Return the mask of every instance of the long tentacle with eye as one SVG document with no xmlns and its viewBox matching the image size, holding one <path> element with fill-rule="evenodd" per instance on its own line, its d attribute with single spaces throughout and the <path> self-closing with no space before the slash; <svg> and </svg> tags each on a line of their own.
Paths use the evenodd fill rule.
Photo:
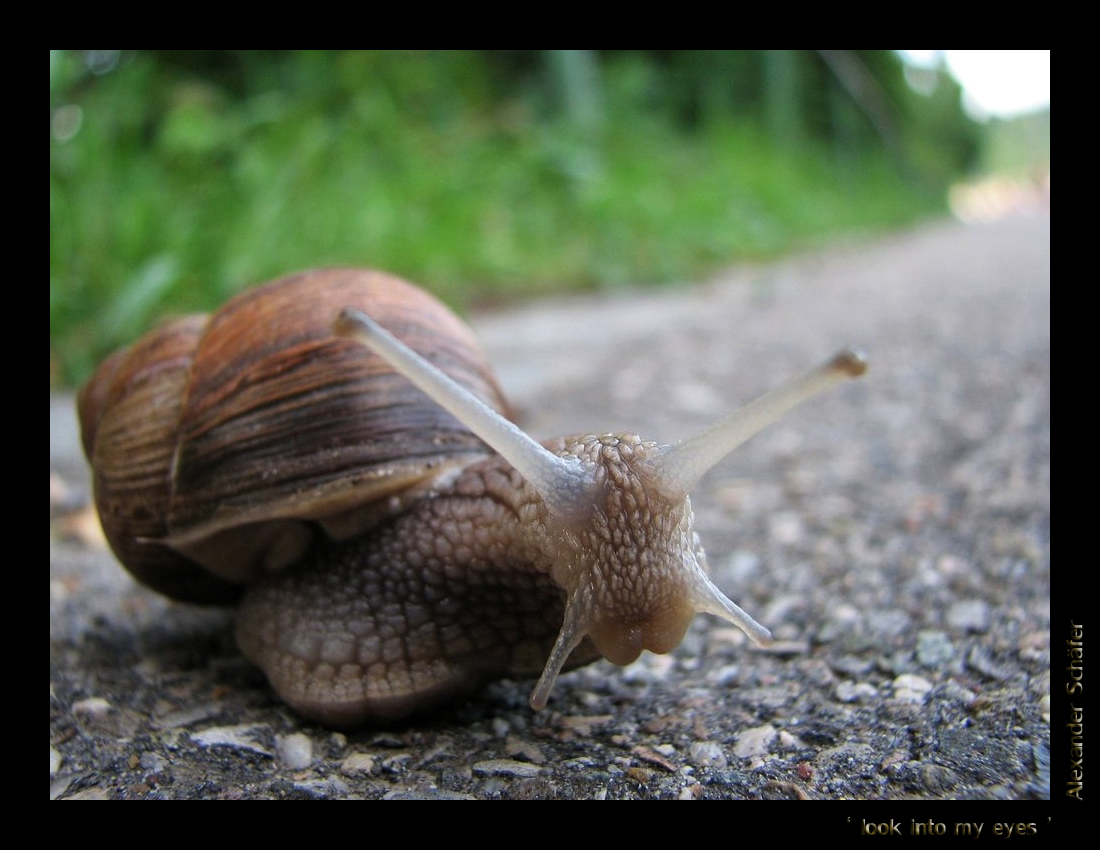
<svg viewBox="0 0 1100 850">
<path fill-rule="evenodd" d="M 846 348 L 816 368 L 789 380 L 714 424 L 699 434 L 667 448 L 650 464 L 656 483 L 670 494 L 686 495 L 704 474 L 739 445 L 775 421 L 792 408 L 847 378 L 856 378 L 866 372 L 867 362 L 862 353 Z"/>
<path fill-rule="evenodd" d="M 336 333 L 354 339 L 369 347 L 469 428 L 510 463 L 534 487 L 555 515 L 565 518 L 583 515 L 592 504 L 592 481 L 579 462 L 554 455 L 513 424 L 436 368 L 432 366 L 361 311 L 349 308 L 341 312 L 335 324 Z"/>
</svg>

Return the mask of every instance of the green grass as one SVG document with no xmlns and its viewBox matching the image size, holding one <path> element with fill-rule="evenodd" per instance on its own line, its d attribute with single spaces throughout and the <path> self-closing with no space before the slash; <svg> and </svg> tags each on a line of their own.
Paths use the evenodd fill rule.
<svg viewBox="0 0 1100 850">
<path fill-rule="evenodd" d="M 106 351 L 131 340 L 163 315 L 212 307 L 245 286 L 310 266 L 351 265 L 384 268 L 419 282 L 456 306 L 556 291 L 690 280 L 742 259 L 771 257 L 835 237 L 896 227 L 943 208 L 940 194 L 916 189 L 875 149 L 839 163 L 825 146 L 780 147 L 770 143 L 755 121 L 729 118 L 687 131 L 644 103 L 645 72 L 625 60 L 605 66 L 606 107 L 601 126 L 580 129 L 521 91 L 502 98 L 484 64 L 458 53 L 423 60 L 412 75 L 405 60 L 384 53 L 298 55 L 291 78 L 249 78 L 232 87 L 197 78 L 140 54 L 100 77 L 84 72 L 79 54 L 51 54 L 51 266 L 50 270 L 51 384 L 80 382 Z M 79 106 L 79 129 L 72 135 L 73 108 Z"/>
</svg>

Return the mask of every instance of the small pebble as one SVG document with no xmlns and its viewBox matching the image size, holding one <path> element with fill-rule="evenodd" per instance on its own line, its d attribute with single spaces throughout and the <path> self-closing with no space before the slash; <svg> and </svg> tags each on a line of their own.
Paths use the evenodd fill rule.
<svg viewBox="0 0 1100 850">
<path fill-rule="evenodd" d="M 473 765 L 473 773 L 480 776 L 507 776 L 525 778 L 537 776 L 541 771 L 539 767 L 529 763 L 506 759 L 491 759 L 478 762 Z"/>
<path fill-rule="evenodd" d="M 210 727 L 190 734 L 191 739 L 201 746 L 207 747 L 218 746 L 226 746 L 237 749 L 247 750 L 268 756 L 272 755 L 271 751 L 253 739 L 262 727 L 256 724 L 244 724 L 236 726 L 230 726 Z"/>
<path fill-rule="evenodd" d="M 893 684 L 895 698 L 904 702 L 919 704 L 924 702 L 926 697 L 933 685 L 930 681 L 920 676 L 912 674 L 902 674 L 894 679 Z"/>
<path fill-rule="evenodd" d="M 931 669 L 938 670 L 951 667 L 957 658 L 957 652 L 947 633 L 931 630 L 920 631 L 917 643 L 917 659 L 921 666 Z"/>
<path fill-rule="evenodd" d="M 734 755 L 739 758 L 751 758 L 766 755 L 778 737 L 777 729 L 769 723 L 761 726 L 745 730 L 739 735 L 734 748 Z"/>
<path fill-rule="evenodd" d="M 111 704 L 105 699 L 98 697 L 90 697 L 74 703 L 72 708 L 74 714 L 92 717 L 101 717 L 111 710 Z"/>
<path fill-rule="evenodd" d="M 296 733 L 278 737 L 276 744 L 276 751 L 279 761 L 287 768 L 291 770 L 302 770 L 309 767 L 312 762 L 312 741 L 309 736 L 303 733 Z"/>
<path fill-rule="evenodd" d="M 862 701 L 868 701 L 874 699 L 878 693 L 875 687 L 869 683 L 865 682 L 857 682 L 843 681 L 837 684 L 836 692 L 837 698 L 846 703 L 852 703 Z"/>
<path fill-rule="evenodd" d="M 690 763 L 698 767 L 707 767 L 721 769 L 728 767 L 728 760 L 721 746 L 716 741 L 695 741 L 688 748 L 688 759 Z"/>
<path fill-rule="evenodd" d="M 947 609 L 946 620 L 947 624 L 954 629 L 966 632 L 983 633 L 990 629 L 991 619 L 991 610 L 989 604 L 983 600 L 977 599 L 957 601 Z"/>
<path fill-rule="evenodd" d="M 343 760 L 340 766 L 341 773 L 348 775 L 369 775 L 375 772 L 376 764 L 375 757 L 369 754 L 363 753 L 352 753 Z"/>
</svg>

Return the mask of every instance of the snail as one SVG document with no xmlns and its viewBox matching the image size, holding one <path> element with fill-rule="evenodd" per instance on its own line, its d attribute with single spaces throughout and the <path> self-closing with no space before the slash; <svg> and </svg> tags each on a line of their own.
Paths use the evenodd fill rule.
<svg viewBox="0 0 1100 850">
<path fill-rule="evenodd" d="M 105 360 L 78 398 L 84 448 L 93 471 L 96 504 L 110 547 L 139 581 L 178 600 L 238 604 L 237 639 L 244 654 L 263 670 L 277 695 L 303 716 L 337 727 L 392 721 L 467 694 L 493 678 L 538 676 L 530 705 L 544 708 L 559 672 L 604 657 L 621 666 L 646 650 L 664 654 L 677 646 L 698 611 L 724 618 L 763 646 L 772 636 L 710 581 L 687 493 L 706 471 L 748 437 L 809 396 L 866 368 L 862 355 L 846 350 L 682 443 L 666 446 L 631 434 L 576 436 L 535 442 L 511 422 L 500 390 L 471 330 L 435 298 L 401 279 L 380 272 L 332 268 L 285 277 L 236 296 L 213 315 L 178 318 Z"/>
</svg>

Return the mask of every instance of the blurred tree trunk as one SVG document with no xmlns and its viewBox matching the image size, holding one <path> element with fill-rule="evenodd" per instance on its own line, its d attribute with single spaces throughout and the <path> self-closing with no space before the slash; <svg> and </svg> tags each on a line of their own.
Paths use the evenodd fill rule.
<svg viewBox="0 0 1100 850">
<path fill-rule="evenodd" d="M 763 55 L 763 96 L 765 121 L 769 135 L 777 145 L 792 147 L 799 145 L 803 136 L 801 87 L 799 53 L 791 50 L 764 50 Z"/>
<path fill-rule="evenodd" d="M 593 50 L 550 50 L 548 54 L 548 64 L 553 82 L 558 94 L 563 113 L 569 123 L 586 135 L 597 133 L 604 123 L 604 101 L 601 82 L 598 55 Z"/>
</svg>

